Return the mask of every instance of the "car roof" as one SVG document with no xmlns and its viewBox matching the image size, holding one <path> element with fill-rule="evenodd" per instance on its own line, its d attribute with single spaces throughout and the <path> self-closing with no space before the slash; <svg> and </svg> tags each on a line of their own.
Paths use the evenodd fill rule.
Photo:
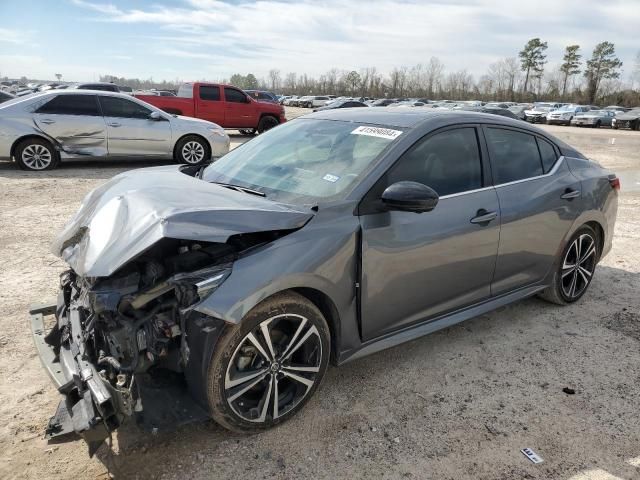
<svg viewBox="0 0 640 480">
<path fill-rule="evenodd" d="M 366 109 L 357 108 L 351 109 L 337 109 L 321 111 L 305 115 L 304 118 L 347 121 L 357 123 L 364 123 L 397 127 L 402 128 L 414 128 L 430 122 L 445 118 L 455 123 L 471 123 L 475 122 L 501 124 L 537 131 L 538 130 L 521 121 L 491 114 L 465 110 L 453 110 L 417 107 L 405 110 L 391 107 L 375 107 Z"/>
</svg>

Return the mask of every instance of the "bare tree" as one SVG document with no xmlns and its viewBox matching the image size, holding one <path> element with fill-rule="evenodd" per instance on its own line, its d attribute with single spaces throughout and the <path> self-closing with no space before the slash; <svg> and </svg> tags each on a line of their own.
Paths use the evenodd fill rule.
<svg viewBox="0 0 640 480">
<path fill-rule="evenodd" d="M 433 98 L 437 93 L 440 89 L 444 71 L 444 64 L 436 57 L 431 57 L 426 67 L 425 75 L 426 83 L 426 92 L 427 96 Z"/>
<path fill-rule="evenodd" d="M 279 90 L 281 81 L 280 72 L 278 69 L 273 69 L 269 71 L 269 75 L 270 87 L 273 92 L 275 92 Z"/>
<path fill-rule="evenodd" d="M 62 77 L 62 74 L 58 73 L 56 73 L 55 76 L 58 81 L 60 81 Z"/>
</svg>

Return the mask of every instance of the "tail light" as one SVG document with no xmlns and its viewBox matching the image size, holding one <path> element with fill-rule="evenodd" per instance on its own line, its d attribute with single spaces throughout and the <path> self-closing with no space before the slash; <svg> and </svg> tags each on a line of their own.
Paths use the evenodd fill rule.
<svg viewBox="0 0 640 480">
<path fill-rule="evenodd" d="M 609 182 L 612 188 L 619 191 L 621 187 L 620 179 L 618 178 L 614 175 L 609 177 Z"/>
</svg>

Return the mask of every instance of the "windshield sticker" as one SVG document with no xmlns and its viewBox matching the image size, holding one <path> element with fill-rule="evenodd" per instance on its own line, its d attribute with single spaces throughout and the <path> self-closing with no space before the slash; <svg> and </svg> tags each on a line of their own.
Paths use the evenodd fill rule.
<svg viewBox="0 0 640 480">
<path fill-rule="evenodd" d="M 322 179 L 326 181 L 334 183 L 338 181 L 340 178 L 341 177 L 331 174 L 326 174 Z"/>
<path fill-rule="evenodd" d="M 402 134 L 402 131 L 385 128 L 366 126 L 360 126 L 351 132 L 351 134 L 371 136 L 375 137 L 384 138 L 392 140 L 395 139 Z"/>
</svg>

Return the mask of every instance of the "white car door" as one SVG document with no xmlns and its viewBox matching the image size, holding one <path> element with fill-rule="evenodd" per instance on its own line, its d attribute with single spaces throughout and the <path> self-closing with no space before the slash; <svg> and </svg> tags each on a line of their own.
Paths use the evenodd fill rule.
<svg viewBox="0 0 640 480">
<path fill-rule="evenodd" d="M 73 155 L 83 155 L 89 157 L 103 157 L 107 155 L 107 132 L 105 122 L 100 112 L 95 94 L 72 94 L 64 93 L 55 96 L 49 101 L 37 109 L 34 113 L 34 122 L 40 129 L 59 144 L 64 152 Z"/>
<path fill-rule="evenodd" d="M 172 135 L 170 121 L 162 115 L 157 120 L 150 117 L 152 110 L 134 101 L 117 96 L 99 95 L 99 100 L 107 127 L 109 156 L 141 156 L 172 157 L 171 140 Z"/>
</svg>

